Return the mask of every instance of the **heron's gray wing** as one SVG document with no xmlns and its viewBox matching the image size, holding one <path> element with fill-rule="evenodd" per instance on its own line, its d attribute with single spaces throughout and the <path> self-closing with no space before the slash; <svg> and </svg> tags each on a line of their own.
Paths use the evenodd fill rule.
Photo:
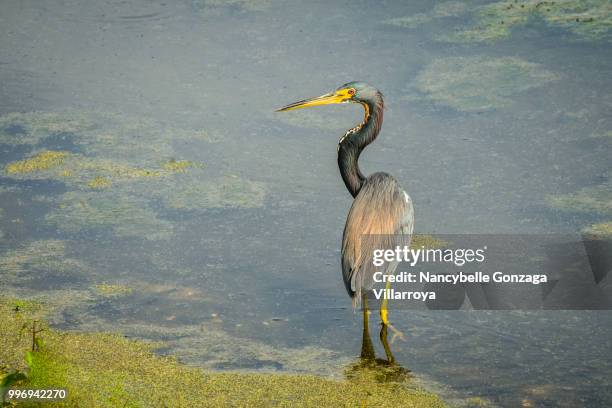
<svg viewBox="0 0 612 408">
<path fill-rule="evenodd" d="M 390 247 L 385 247 L 380 249 L 393 249 L 397 247 L 410 247 L 414 226 L 414 210 L 411 198 L 405 191 L 401 190 L 405 201 L 404 212 L 398 227 L 393 235 L 389 237 Z M 386 275 L 394 274 L 399 263 L 400 262 L 394 261 L 385 264 L 386 268 L 383 273 Z M 363 275 L 365 279 L 370 279 L 364 282 L 364 289 L 369 290 L 373 287 L 373 282 L 372 276 L 374 271 L 371 274 L 366 271 Z M 368 261 L 373 267 L 371 256 Z M 379 242 L 378 245 L 384 245 L 384 242 Z"/>
<path fill-rule="evenodd" d="M 393 249 L 397 246 L 409 245 L 414 223 L 414 212 L 411 199 L 399 186 L 393 177 L 384 173 L 377 173 L 369 177 L 354 201 L 348 216 L 344 232 L 342 250 L 342 266 L 344 283 L 349 294 L 354 300 L 354 305 L 360 301 L 362 292 L 372 288 L 373 280 L 372 276 L 377 269 L 372 262 L 372 257 L 374 249 Z M 386 273 L 392 273 L 397 264 L 387 266 Z"/>
</svg>

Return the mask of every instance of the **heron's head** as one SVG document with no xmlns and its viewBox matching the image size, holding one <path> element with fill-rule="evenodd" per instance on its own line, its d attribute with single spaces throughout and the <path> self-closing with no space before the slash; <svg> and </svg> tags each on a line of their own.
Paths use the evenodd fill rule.
<svg viewBox="0 0 612 408">
<path fill-rule="evenodd" d="M 289 104 L 276 111 L 286 111 L 315 106 L 332 104 L 355 103 L 375 103 L 381 96 L 380 92 L 375 88 L 363 82 L 349 82 L 339 87 L 335 90 L 320 96 L 303 100 Z"/>
</svg>

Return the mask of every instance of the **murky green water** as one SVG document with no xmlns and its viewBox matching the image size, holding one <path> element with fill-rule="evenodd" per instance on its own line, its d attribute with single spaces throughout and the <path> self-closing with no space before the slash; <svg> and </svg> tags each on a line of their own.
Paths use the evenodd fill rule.
<svg viewBox="0 0 612 408">
<path fill-rule="evenodd" d="M 188 363 L 212 368 L 279 370 L 338 375 L 358 357 L 361 344 L 361 315 L 352 311 L 339 271 L 339 242 L 351 199 L 340 180 L 336 164 L 336 143 L 344 131 L 362 119 L 358 106 L 343 106 L 285 114 L 274 114 L 274 108 L 303 97 L 318 95 L 350 80 L 364 80 L 382 89 L 387 103 L 382 136 L 361 157 L 364 172 L 386 171 L 397 177 L 415 201 L 417 231 L 433 233 L 574 233 L 584 229 L 609 230 L 611 217 L 612 63 L 609 2 L 475 2 L 285 2 L 274 0 L 199 0 L 175 2 L 95 1 L 0 2 L 0 194 L 1 291 L 9 296 L 42 298 L 53 311 L 54 323 L 65 329 L 120 331 L 130 336 L 167 340 L 168 351 Z M 392 321 L 406 333 L 407 341 L 392 344 L 399 363 L 450 400 L 478 397 L 500 406 L 610 406 L 612 314 L 605 312 L 421 312 L 392 310 Z"/>
</svg>

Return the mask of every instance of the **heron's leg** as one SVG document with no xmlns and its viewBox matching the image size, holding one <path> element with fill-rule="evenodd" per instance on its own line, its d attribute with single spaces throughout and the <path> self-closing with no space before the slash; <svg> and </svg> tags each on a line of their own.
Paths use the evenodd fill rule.
<svg viewBox="0 0 612 408">
<path fill-rule="evenodd" d="M 375 360 L 375 353 L 374 348 L 369 332 L 369 316 L 371 312 L 368 308 L 367 299 L 367 294 L 363 294 L 362 297 L 363 321 L 363 335 L 361 353 L 361 359 Z"/>
<path fill-rule="evenodd" d="M 380 335 L 380 339 L 384 349 L 387 359 L 387 360 L 391 365 L 395 364 L 395 360 L 390 348 L 387 338 L 388 330 L 388 325 L 384 324 L 383 323 L 381 328 Z"/>
<path fill-rule="evenodd" d="M 391 340 L 391 344 L 393 343 L 396 337 L 398 337 L 402 340 L 404 340 L 404 336 L 402 332 L 395 328 L 389 323 L 388 316 L 388 299 L 384 296 L 380 308 L 380 315 L 383 327 L 388 326 L 393 332 L 393 336 Z M 387 281 L 384 294 L 391 288 L 391 282 Z M 381 333 L 382 335 L 382 330 Z"/>
<path fill-rule="evenodd" d="M 388 317 L 388 299 L 384 296 L 380 307 L 380 315 L 383 325 L 387 325 L 389 324 Z M 387 291 L 389 290 L 391 286 L 391 282 L 387 281 L 384 294 L 388 293 Z"/>
</svg>

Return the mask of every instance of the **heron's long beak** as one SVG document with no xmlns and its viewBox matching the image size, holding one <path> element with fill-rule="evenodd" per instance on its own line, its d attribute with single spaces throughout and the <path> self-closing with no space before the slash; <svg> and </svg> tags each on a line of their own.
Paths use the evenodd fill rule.
<svg viewBox="0 0 612 408">
<path fill-rule="evenodd" d="M 286 111 L 321 105 L 336 104 L 343 103 L 350 99 L 350 95 L 346 94 L 346 92 L 339 91 L 335 91 L 318 97 L 307 99 L 292 103 L 277 110 L 277 112 Z"/>
</svg>

